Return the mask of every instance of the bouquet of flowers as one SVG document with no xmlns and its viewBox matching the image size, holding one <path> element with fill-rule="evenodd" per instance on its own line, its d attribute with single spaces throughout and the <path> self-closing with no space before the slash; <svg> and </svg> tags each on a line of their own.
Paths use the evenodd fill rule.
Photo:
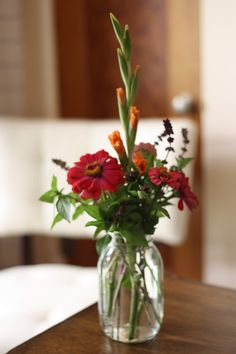
<svg viewBox="0 0 236 354">
<path fill-rule="evenodd" d="M 124 131 L 125 141 L 123 141 L 119 131 L 112 132 L 108 137 L 116 153 L 118 158 L 113 157 L 103 150 L 84 155 L 71 167 L 61 160 L 53 161 L 67 172 L 67 182 L 73 190 L 67 193 L 57 187 L 57 178 L 53 176 L 50 190 L 42 195 L 40 200 L 46 202 L 55 204 L 57 212 L 52 223 L 52 227 L 63 219 L 69 221 L 77 219 L 84 211 L 93 219 L 85 225 L 96 227 L 94 235 L 98 254 L 103 256 L 100 266 L 100 312 L 105 333 L 114 339 L 125 341 L 143 340 L 141 327 L 146 327 L 140 324 L 145 313 L 152 332 L 145 336 L 150 339 L 163 318 L 162 304 L 160 262 L 152 265 L 145 254 L 149 244 L 149 238 L 154 232 L 160 218 L 169 216 L 167 208 L 174 199 L 178 200 L 178 210 L 183 210 L 185 204 L 191 211 L 198 206 L 198 201 L 191 189 L 188 177 L 184 174 L 183 169 L 193 159 L 185 156 L 189 142 L 187 129 L 182 129 L 183 143 L 182 150 L 176 159 L 176 164 L 168 167 L 168 155 L 174 153 L 174 133 L 169 119 L 163 120 L 163 129 L 154 143 L 146 142 L 135 144 L 140 112 L 134 104 L 139 76 L 139 65 L 132 71 L 131 60 L 131 43 L 129 29 L 127 25 L 123 28 L 117 19 L 111 14 L 111 20 L 119 45 L 117 52 L 119 67 L 124 87 L 117 88 L 117 101 L 120 120 Z M 128 318 L 122 319 L 120 313 L 122 298 L 126 292 L 130 298 L 127 307 Z M 158 144 L 167 142 L 166 153 L 162 158 L 158 156 Z M 109 245 L 113 245 L 113 251 L 109 251 Z M 156 284 L 154 288 L 150 288 L 152 282 Z M 116 243 L 114 247 L 114 234 Z"/>
</svg>

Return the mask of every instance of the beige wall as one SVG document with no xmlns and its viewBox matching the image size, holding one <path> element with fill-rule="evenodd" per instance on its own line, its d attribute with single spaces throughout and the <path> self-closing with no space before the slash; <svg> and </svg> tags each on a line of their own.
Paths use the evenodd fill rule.
<svg viewBox="0 0 236 354">
<path fill-rule="evenodd" d="M 203 118 L 203 159 L 204 181 L 204 192 L 202 201 L 204 210 L 204 231 L 205 235 L 204 250 L 204 276 L 205 280 L 216 284 L 236 287 L 236 38 L 236 0 L 201 0 L 201 66 Z"/>
<path fill-rule="evenodd" d="M 24 42 L 24 46 L 26 62 L 26 75 L 25 79 L 26 99 L 26 115 L 33 116 L 53 117 L 58 115 L 57 79 L 56 54 L 56 38 L 55 33 L 53 0 L 20 0 L 21 4 L 22 28 Z"/>
<path fill-rule="evenodd" d="M 1 0 L 0 3 L 0 107 L 0 115 L 4 117 L 9 115 L 31 117 L 43 117 L 58 116 L 58 111 L 57 77 L 56 58 L 56 41 L 55 34 L 53 0 Z"/>
</svg>

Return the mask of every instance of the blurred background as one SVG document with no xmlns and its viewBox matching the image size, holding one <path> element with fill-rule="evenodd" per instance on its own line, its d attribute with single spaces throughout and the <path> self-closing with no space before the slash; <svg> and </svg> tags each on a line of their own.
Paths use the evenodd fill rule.
<svg viewBox="0 0 236 354">
<path fill-rule="evenodd" d="M 139 0 L 133 1 L 101 0 L 0 0 L 0 121 L 6 121 L 12 117 L 43 121 L 72 118 L 100 119 L 117 116 L 115 88 L 121 85 L 115 55 L 116 44 L 108 15 L 111 10 L 123 23 L 129 24 L 133 41 L 134 63 L 141 64 L 141 79 L 137 102 L 143 117 L 188 117 L 196 123 L 198 129 L 194 179 L 194 189 L 200 200 L 200 209 L 191 217 L 187 240 L 180 246 L 159 245 L 167 268 L 179 274 L 219 285 L 236 288 L 236 222 L 235 211 L 236 189 L 234 184 L 236 179 L 236 41 L 236 2 L 232 0 Z M 25 236 L 23 231 L 20 235 L 0 235 L 0 269 L 15 265 L 39 263 L 67 263 L 89 265 L 96 263 L 94 245 L 87 240 L 66 240 L 36 235 Z"/>
</svg>

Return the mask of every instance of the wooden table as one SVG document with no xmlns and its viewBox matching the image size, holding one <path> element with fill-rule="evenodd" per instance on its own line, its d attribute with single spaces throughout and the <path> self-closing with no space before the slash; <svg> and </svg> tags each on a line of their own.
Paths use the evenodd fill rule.
<svg viewBox="0 0 236 354">
<path fill-rule="evenodd" d="M 156 339 L 141 344 L 129 345 L 115 342 L 107 338 L 103 335 L 99 326 L 97 314 L 97 306 L 94 305 L 68 319 L 9 352 L 13 354 L 131 354 L 150 354 L 154 353 L 161 354 L 193 354 L 197 353 L 206 354 L 211 353 L 232 354 L 236 354 L 236 292 L 211 286 L 204 285 L 198 282 L 181 279 L 171 275 L 166 275 L 165 280 L 165 314 L 163 326 Z"/>
</svg>

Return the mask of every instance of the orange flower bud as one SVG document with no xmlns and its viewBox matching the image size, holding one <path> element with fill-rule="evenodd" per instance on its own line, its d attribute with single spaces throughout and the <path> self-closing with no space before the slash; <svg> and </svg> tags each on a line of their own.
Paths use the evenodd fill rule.
<svg viewBox="0 0 236 354">
<path fill-rule="evenodd" d="M 125 95 L 123 88 L 117 88 L 117 97 L 120 102 L 124 105 L 126 100 Z"/>
<path fill-rule="evenodd" d="M 122 157 L 125 151 L 122 139 L 121 138 L 119 131 L 113 131 L 108 137 L 111 143 L 111 144 L 120 157 Z"/>
<path fill-rule="evenodd" d="M 133 154 L 133 158 L 132 159 L 134 163 L 139 171 L 140 175 L 143 175 L 146 171 L 147 166 L 148 162 L 143 156 L 141 152 L 138 152 Z"/>
<path fill-rule="evenodd" d="M 138 122 L 140 113 L 136 106 L 132 106 L 130 109 L 130 124 L 132 129 L 136 129 L 137 127 Z"/>
</svg>

